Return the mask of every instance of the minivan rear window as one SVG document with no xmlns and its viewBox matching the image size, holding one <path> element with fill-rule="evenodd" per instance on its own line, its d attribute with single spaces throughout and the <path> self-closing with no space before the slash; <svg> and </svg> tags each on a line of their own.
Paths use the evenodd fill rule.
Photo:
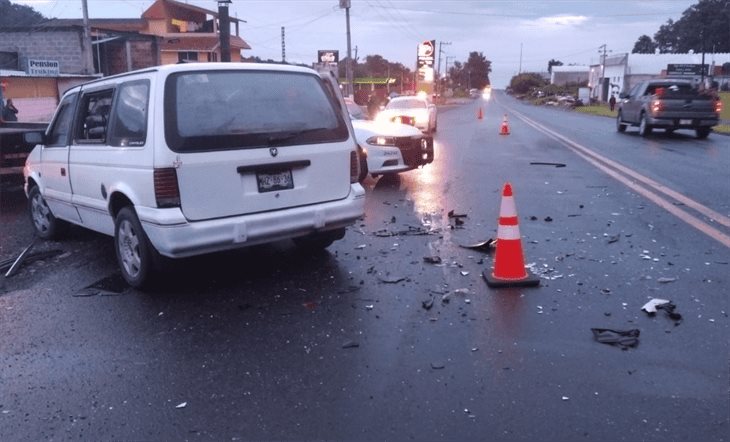
<svg viewBox="0 0 730 442">
<path fill-rule="evenodd" d="M 309 74 L 271 71 L 192 71 L 171 74 L 165 84 L 165 132 L 167 144 L 173 151 L 188 152 L 335 142 L 346 140 L 349 135 L 347 126 L 332 100 L 324 90 L 318 76 Z"/>
</svg>

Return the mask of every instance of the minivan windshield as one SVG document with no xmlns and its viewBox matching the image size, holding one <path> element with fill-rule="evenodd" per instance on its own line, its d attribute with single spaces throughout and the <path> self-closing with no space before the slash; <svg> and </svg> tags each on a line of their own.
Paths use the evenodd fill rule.
<svg viewBox="0 0 730 442">
<path fill-rule="evenodd" d="M 313 74 L 271 71 L 192 71 L 172 74 L 167 80 L 165 91 L 165 131 L 167 143 L 173 151 L 200 151 L 334 142 L 346 140 L 349 134 L 346 124 L 322 86 L 320 78 Z"/>
</svg>

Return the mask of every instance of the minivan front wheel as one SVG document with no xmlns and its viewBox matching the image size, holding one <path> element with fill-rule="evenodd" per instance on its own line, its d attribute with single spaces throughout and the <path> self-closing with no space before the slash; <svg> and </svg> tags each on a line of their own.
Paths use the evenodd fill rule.
<svg viewBox="0 0 730 442">
<path fill-rule="evenodd" d="M 143 230 L 138 218 L 132 207 L 124 207 L 118 213 L 115 220 L 115 233 L 114 242 L 115 250 L 122 275 L 129 285 L 135 288 L 143 288 L 150 284 L 154 271 L 154 256 L 156 252 L 151 245 Z"/>
<path fill-rule="evenodd" d="M 57 234 L 60 227 L 61 221 L 54 216 L 37 186 L 33 186 L 29 192 L 28 197 L 29 211 L 30 215 L 36 235 L 43 239 L 53 239 Z"/>
</svg>

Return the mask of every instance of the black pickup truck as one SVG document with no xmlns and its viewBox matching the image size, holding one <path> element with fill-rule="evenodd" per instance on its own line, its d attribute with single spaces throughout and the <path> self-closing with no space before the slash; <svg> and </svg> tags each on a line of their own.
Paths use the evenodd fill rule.
<svg viewBox="0 0 730 442">
<path fill-rule="evenodd" d="M 23 184 L 23 168 L 27 157 L 34 146 L 25 142 L 24 138 L 24 134 L 30 132 L 45 132 L 49 123 L 9 122 L 2 122 L 0 125 L 0 185 Z"/>
<path fill-rule="evenodd" d="M 619 96 L 618 111 L 616 122 L 617 132 L 624 132 L 629 125 L 639 127 L 639 135 L 648 136 L 654 128 L 661 128 L 669 132 L 679 129 L 691 129 L 695 131 L 697 138 L 703 139 L 709 135 L 713 126 L 718 124 L 722 103 L 716 95 L 699 91 L 690 80 L 678 79 L 661 79 L 657 80 L 646 80 L 634 86 L 628 94 L 623 93 Z"/>
</svg>

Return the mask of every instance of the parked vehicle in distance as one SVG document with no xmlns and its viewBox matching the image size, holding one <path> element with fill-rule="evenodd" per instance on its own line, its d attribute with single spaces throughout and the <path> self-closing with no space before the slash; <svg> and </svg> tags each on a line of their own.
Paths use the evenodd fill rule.
<svg viewBox="0 0 730 442">
<path fill-rule="evenodd" d="M 639 127 L 639 135 L 648 136 L 654 128 L 660 128 L 670 132 L 680 129 L 693 129 L 696 133 L 696 137 L 702 139 L 707 137 L 713 128 L 719 121 L 719 115 L 722 109 L 722 103 L 717 96 L 699 91 L 690 80 L 676 79 L 658 79 L 643 81 L 634 86 L 629 93 L 624 93 L 619 96 L 618 111 L 616 121 L 617 132 L 624 132 L 629 125 Z"/>
<path fill-rule="evenodd" d="M 40 238 L 54 238 L 64 222 L 72 223 L 114 237 L 114 246 L 123 277 L 133 287 L 144 287 L 152 281 L 163 258 L 180 258 L 291 238 L 301 247 L 324 248 L 345 235 L 345 228 L 364 214 L 365 191 L 358 182 L 360 163 L 344 102 L 337 88 L 311 69 L 279 65 L 235 63 L 191 63 L 161 66 L 100 79 L 72 88 L 64 94 L 46 133 L 25 136 L 38 144 L 29 155 L 24 169 L 25 189 L 35 232 Z"/>
<path fill-rule="evenodd" d="M 378 115 L 376 119 L 378 121 L 398 122 L 414 126 L 426 133 L 432 133 L 437 131 L 437 113 L 436 106 L 428 101 L 427 98 L 419 96 L 402 96 L 391 99 L 382 111 Z"/>
<path fill-rule="evenodd" d="M 475 88 L 473 88 L 469 90 L 469 97 L 473 99 L 477 99 L 478 98 L 482 95 L 481 91 Z"/>
<path fill-rule="evenodd" d="M 352 100 L 347 98 L 345 100 L 352 122 L 358 144 L 366 150 L 367 166 L 369 173 L 375 176 L 406 171 L 431 163 L 434 157 L 433 138 L 424 134 L 418 129 L 409 125 L 384 121 L 378 122 L 368 120 L 362 108 Z"/>
</svg>

